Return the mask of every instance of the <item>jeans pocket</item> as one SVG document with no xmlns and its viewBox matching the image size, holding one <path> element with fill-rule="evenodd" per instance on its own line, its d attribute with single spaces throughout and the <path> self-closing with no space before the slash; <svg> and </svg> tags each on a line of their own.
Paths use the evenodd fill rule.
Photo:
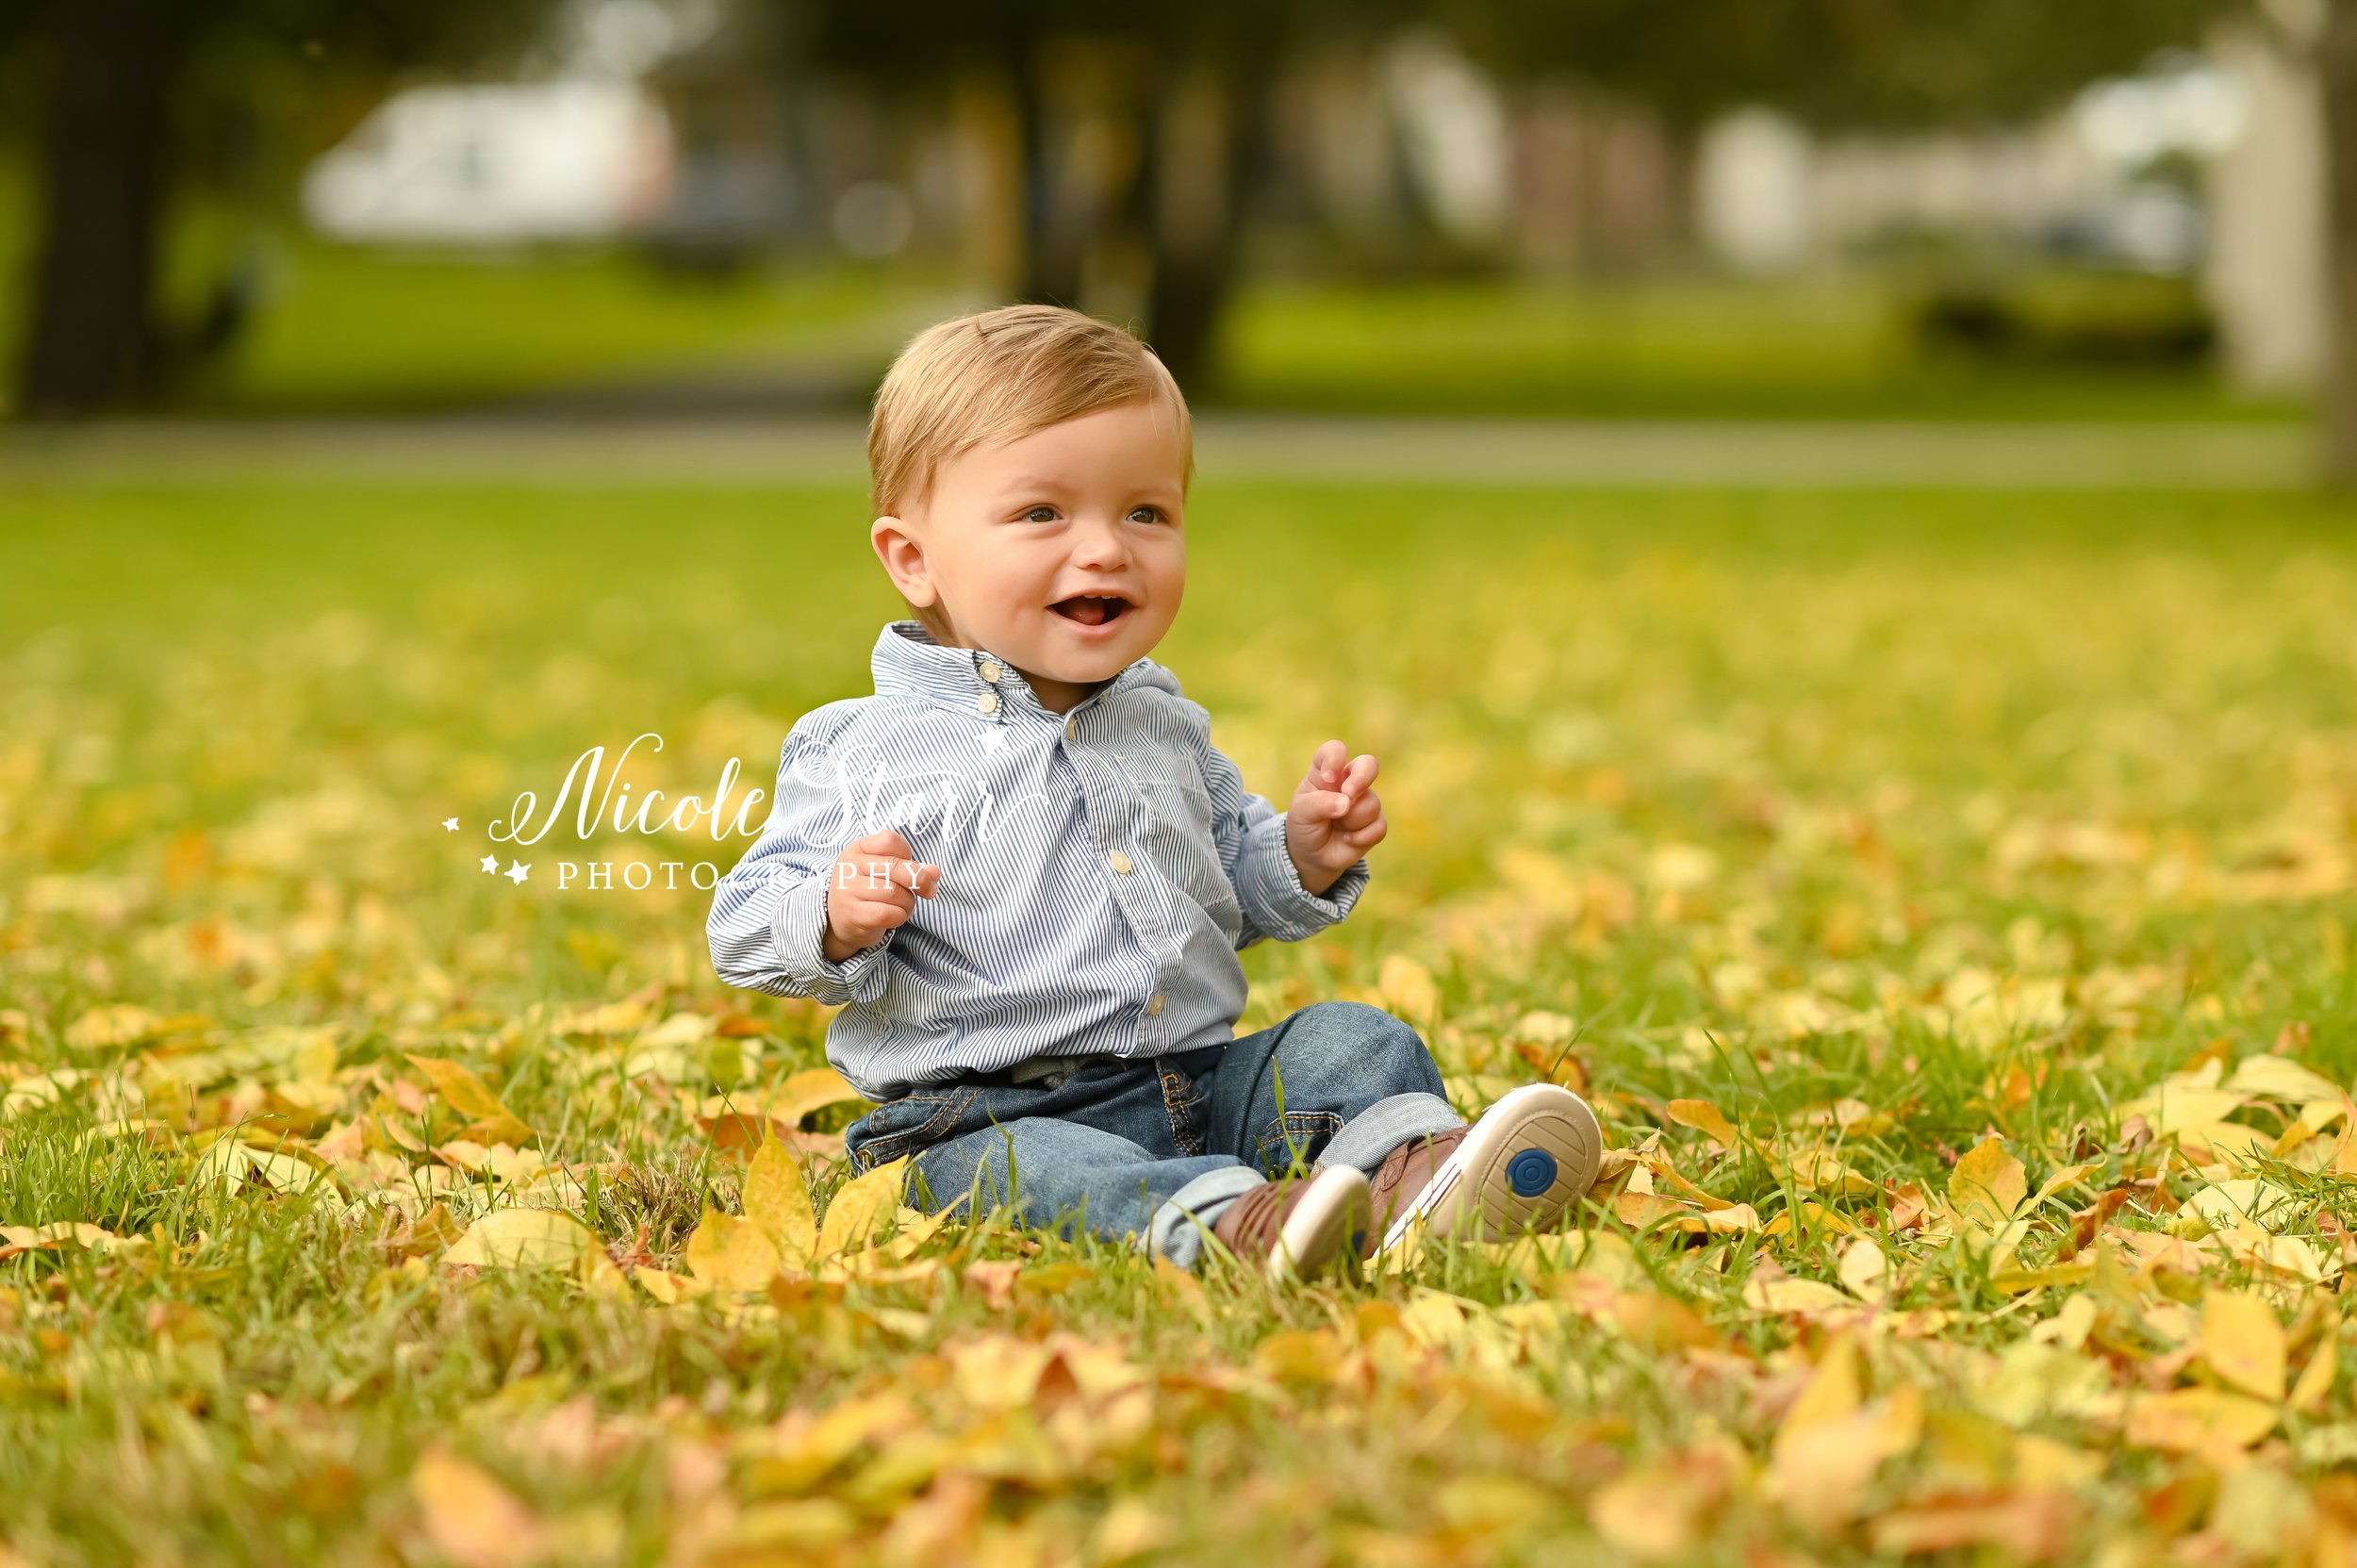
<svg viewBox="0 0 2357 1568">
<path fill-rule="evenodd" d="M 1262 1171 L 1278 1175 L 1297 1160 L 1305 1165 L 1310 1164 L 1343 1125 L 1343 1118 L 1335 1112 L 1289 1112 L 1268 1125 L 1257 1141 L 1256 1155 Z"/>
<path fill-rule="evenodd" d="M 1175 1145 L 1187 1156 L 1198 1156 L 1206 1152 L 1206 1140 L 1197 1114 L 1209 1097 L 1209 1078 L 1193 1078 L 1165 1062 L 1159 1065 L 1159 1078 L 1167 1120 Z"/>
<path fill-rule="evenodd" d="M 863 1174 L 898 1158 L 915 1153 L 949 1133 L 981 1091 L 976 1086 L 937 1093 L 914 1094 L 882 1103 L 846 1131 L 847 1151 L 856 1172 Z"/>
</svg>

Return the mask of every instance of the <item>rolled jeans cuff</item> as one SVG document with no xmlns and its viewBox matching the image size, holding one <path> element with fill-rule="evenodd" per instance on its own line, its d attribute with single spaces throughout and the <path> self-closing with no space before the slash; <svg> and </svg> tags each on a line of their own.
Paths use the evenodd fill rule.
<svg viewBox="0 0 2357 1568">
<path fill-rule="evenodd" d="M 1211 1170 L 1188 1181 L 1161 1205 L 1151 1218 L 1145 1237 L 1148 1257 L 1167 1258 L 1176 1267 L 1195 1272 L 1211 1228 L 1232 1201 L 1267 1179 L 1250 1166 L 1237 1165 Z"/>
<path fill-rule="evenodd" d="M 1424 1092 L 1409 1092 L 1380 1099 L 1338 1130 L 1320 1155 L 1321 1164 L 1351 1165 L 1372 1175 L 1387 1155 L 1403 1143 L 1435 1136 L 1465 1126 L 1464 1120 L 1442 1097 Z"/>
</svg>

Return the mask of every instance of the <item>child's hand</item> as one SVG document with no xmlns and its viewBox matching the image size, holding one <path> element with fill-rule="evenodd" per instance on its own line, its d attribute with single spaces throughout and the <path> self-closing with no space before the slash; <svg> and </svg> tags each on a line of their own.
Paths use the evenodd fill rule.
<svg viewBox="0 0 2357 1568">
<path fill-rule="evenodd" d="M 932 898 L 942 877 L 938 866 L 915 861 L 913 849 L 898 832 L 887 829 L 859 838 L 844 849 L 832 867 L 825 900 L 826 925 L 821 949 L 828 962 L 838 964 L 876 943 L 909 918 L 917 897 Z"/>
<path fill-rule="evenodd" d="M 1371 787 L 1377 771 L 1376 758 L 1367 753 L 1348 759 L 1345 744 L 1336 738 L 1320 746 L 1309 771 L 1294 796 L 1286 818 L 1287 846 L 1306 890 L 1320 896 L 1386 835 L 1386 823 L 1379 800 Z"/>
</svg>

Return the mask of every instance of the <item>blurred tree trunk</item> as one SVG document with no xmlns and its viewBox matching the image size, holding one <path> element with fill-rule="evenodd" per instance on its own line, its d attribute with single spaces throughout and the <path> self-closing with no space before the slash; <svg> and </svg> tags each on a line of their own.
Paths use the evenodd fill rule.
<svg viewBox="0 0 2357 1568">
<path fill-rule="evenodd" d="M 42 161 L 42 250 L 32 276 L 29 342 L 22 369 L 20 406 L 35 415 L 86 415 L 137 397 L 153 388 L 161 349 L 155 315 L 158 215 L 162 201 L 166 97 L 173 46 L 172 0 L 52 0 L 58 62 Z"/>
<path fill-rule="evenodd" d="M 1083 278 L 1086 237 L 1072 209 L 1073 194 L 1067 188 L 1063 153 L 1052 124 L 1047 64 L 1044 58 L 1043 41 L 1027 32 L 1011 40 L 1009 50 L 1020 153 L 1023 213 L 1020 298 L 1026 302 L 1080 307 Z"/>
<path fill-rule="evenodd" d="M 2326 216 L 2330 327 L 2325 419 L 2328 477 L 2343 486 L 2357 485 L 2357 0 L 2332 0 L 2316 55 L 2324 107 L 2328 196 Z"/>
<path fill-rule="evenodd" d="M 1192 394 L 1203 390 L 1214 375 L 1218 323 L 1233 282 L 1244 152 L 1251 140 L 1238 121 L 1239 88 L 1207 67 L 1185 68 L 1150 97 L 1146 114 L 1146 222 L 1150 239 L 1151 268 L 1146 336 L 1184 389 Z"/>
</svg>

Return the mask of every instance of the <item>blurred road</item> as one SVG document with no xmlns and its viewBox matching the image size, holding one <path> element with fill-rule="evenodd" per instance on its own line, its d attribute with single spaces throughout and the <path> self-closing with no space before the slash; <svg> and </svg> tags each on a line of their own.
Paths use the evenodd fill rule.
<svg viewBox="0 0 2357 1568">
<path fill-rule="evenodd" d="M 2313 433 L 2305 426 L 2264 423 L 1973 423 L 1720 421 L 1689 422 L 1395 419 L 1211 412 L 1197 421 L 1198 472 L 1202 478 L 1624 487 L 1865 487 L 2284 489 L 2305 487 L 2314 472 Z M 864 484 L 865 426 L 848 418 L 601 419 L 539 413 L 408 420 L 122 422 L 72 427 L 0 427 L 0 483 L 515 483 L 537 486 Z"/>
</svg>

